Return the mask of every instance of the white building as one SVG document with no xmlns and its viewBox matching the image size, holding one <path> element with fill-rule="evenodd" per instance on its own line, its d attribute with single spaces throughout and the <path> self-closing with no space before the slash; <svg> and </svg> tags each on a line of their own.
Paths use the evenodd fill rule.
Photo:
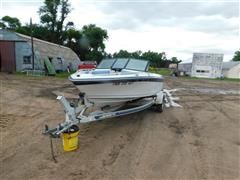
<svg viewBox="0 0 240 180">
<path fill-rule="evenodd" d="M 231 78 L 240 78 L 240 62 L 236 61 L 231 61 L 227 62 L 224 62 L 222 68 L 222 72 L 224 76 L 224 77 Z"/>
<path fill-rule="evenodd" d="M 192 67 L 191 76 L 195 77 L 210 78 L 216 78 L 221 76 L 222 69 L 223 55 L 223 54 L 205 53 L 195 53 L 193 54 Z"/>
</svg>

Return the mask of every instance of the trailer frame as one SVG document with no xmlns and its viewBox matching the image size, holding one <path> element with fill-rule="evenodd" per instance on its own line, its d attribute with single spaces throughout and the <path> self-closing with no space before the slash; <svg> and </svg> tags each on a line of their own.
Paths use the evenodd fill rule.
<svg viewBox="0 0 240 180">
<path fill-rule="evenodd" d="M 138 100 L 144 103 L 132 108 L 122 109 L 114 111 L 107 112 L 101 111 L 95 111 L 87 115 L 84 115 L 85 111 L 90 107 L 94 106 L 95 105 L 88 101 L 84 94 L 79 94 L 79 98 L 78 101 L 77 106 L 75 106 L 64 97 L 63 95 L 56 98 L 62 105 L 64 109 L 65 115 L 65 121 L 57 125 L 57 127 L 50 129 L 47 124 L 43 133 L 43 134 L 48 135 L 49 135 L 54 138 L 56 138 L 60 137 L 60 134 L 66 131 L 73 125 L 81 124 L 82 123 L 87 123 L 102 120 L 110 118 L 122 116 L 142 111 L 149 108 L 155 104 L 155 108 L 160 108 L 158 112 L 162 112 L 163 107 L 165 103 L 168 103 L 167 96 L 166 98 L 167 94 L 164 90 L 162 90 L 155 95 L 150 97 L 145 97 Z"/>
</svg>

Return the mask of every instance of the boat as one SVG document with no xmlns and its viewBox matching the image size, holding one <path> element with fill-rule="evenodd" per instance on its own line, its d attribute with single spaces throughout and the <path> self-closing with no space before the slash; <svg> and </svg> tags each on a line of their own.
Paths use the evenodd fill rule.
<svg viewBox="0 0 240 180">
<path fill-rule="evenodd" d="M 111 106 L 115 106 L 123 104 L 140 99 L 153 97 L 157 95 L 163 88 L 163 78 L 161 75 L 149 72 L 148 73 L 149 65 L 149 61 L 136 59 L 119 58 L 113 59 L 105 59 L 100 62 L 96 69 L 88 70 L 78 70 L 73 74 L 69 76 L 69 80 L 73 83 L 86 98 L 90 102 L 99 107 Z"/>
<path fill-rule="evenodd" d="M 176 106 L 177 104 L 173 100 L 178 98 L 172 97 L 171 92 L 175 91 L 177 90 L 169 90 L 163 89 L 163 77 L 158 74 L 148 72 L 149 62 L 144 60 L 119 58 L 117 59 L 105 59 L 100 62 L 96 69 L 81 69 L 69 76 L 69 80 L 80 90 L 78 101 L 75 103 L 70 101 L 61 94 L 57 98 L 63 106 L 65 114 L 65 121 L 59 124 L 54 128 L 50 128 L 46 124 L 43 134 L 48 135 L 52 138 L 60 138 L 61 133 L 68 132 L 70 128 L 74 125 L 93 122 L 115 117 L 123 116 L 142 111 L 151 107 L 154 110 L 160 113 L 163 112 L 164 107 Z"/>
</svg>

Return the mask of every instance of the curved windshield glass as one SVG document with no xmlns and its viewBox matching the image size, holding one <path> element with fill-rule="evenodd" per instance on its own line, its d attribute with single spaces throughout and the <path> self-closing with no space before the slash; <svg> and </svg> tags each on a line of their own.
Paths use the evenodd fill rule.
<svg viewBox="0 0 240 180">
<path fill-rule="evenodd" d="M 105 59 L 104 61 L 103 59 L 97 67 L 99 69 L 110 69 L 115 61 L 115 59 Z"/>
<path fill-rule="evenodd" d="M 126 65 L 129 60 L 130 59 L 117 59 L 115 63 L 113 64 L 112 69 L 123 69 Z"/>
<path fill-rule="evenodd" d="M 148 66 L 148 61 L 141 60 L 137 60 L 131 59 L 128 63 L 126 67 L 126 69 L 130 69 L 140 71 L 146 71 Z"/>
<path fill-rule="evenodd" d="M 110 69 L 118 71 L 124 69 L 129 69 L 139 71 L 147 71 L 148 69 L 148 65 L 149 65 L 148 61 L 143 60 L 131 59 L 124 58 L 120 58 L 118 59 L 106 59 L 102 60 L 98 66 L 97 65 L 97 69 Z"/>
</svg>

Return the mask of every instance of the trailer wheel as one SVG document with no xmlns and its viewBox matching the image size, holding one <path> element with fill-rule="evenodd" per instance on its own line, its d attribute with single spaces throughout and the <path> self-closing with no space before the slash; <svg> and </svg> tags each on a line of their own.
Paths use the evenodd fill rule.
<svg viewBox="0 0 240 180">
<path fill-rule="evenodd" d="M 162 104 L 159 104 L 155 105 L 155 110 L 160 113 L 164 112 L 163 111 L 164 105 Z"/>
</svg>

